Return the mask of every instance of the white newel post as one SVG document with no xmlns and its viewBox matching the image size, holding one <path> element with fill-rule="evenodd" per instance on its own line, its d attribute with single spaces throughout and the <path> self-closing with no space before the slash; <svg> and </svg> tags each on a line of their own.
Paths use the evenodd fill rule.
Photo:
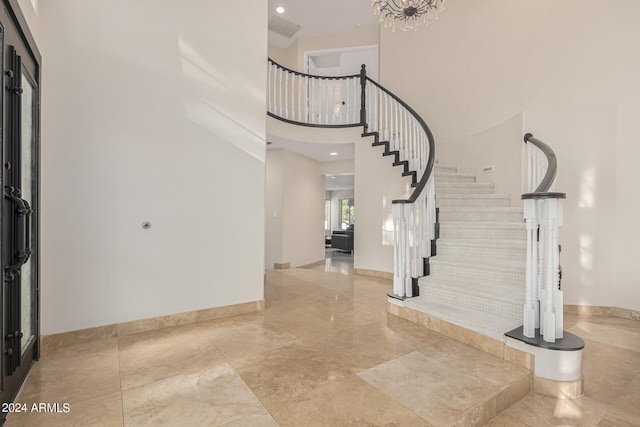
<svg viewBox="0 0 640 427">
<path fill-rule="evenodd" d="M 523 308 L 523 335 L 532 339 L 538 329 L 545 342 L 553 342 L 563 337 L 563 293 L 560 288 L 560 250 L 558 238 L 559 229 L 563 224 L 563 207 L 561 201 L 566 194 L 554 192 L 557 161 L 553 152 L 546 144 L 534 138 L 530 133 L 524 136 L 527 144 L 527 186 L 528 194 L 523 195 L 527 242 L 525 288 L 525 302 Z"/>
<path fill-rule="evenodd" d="M 544 327 L 543 336 L 545 341 L 550 342 L 554 342 L 556 338 L 555 316 L 554 295 L 555 279 L 556 275 L 553 268 L 554 260 L 553 236 L 554 232 L 557 200 L 553 199 L 548 199 L 544 201 L 545 210 L 545 216 L 544 220 L 546 224 L 545 231 L 546 235 L 545 264 L 546 269 L 545 274 L 545 296 L 544 319 Z"/>
<path fill-rule="evenodd" d="M 560 278 L 559 249 L 558 236 L 559 228 L 563 223 L 563 211 L 562 204 L 557 198 L 549 198 L 542 201 L 544 216 L 541 221 L 544 225 L 542 235 L 544 235 L 544 242 L 539 243 L 545 246 L 544 255 L 544 293 L 541 297 L 541 318 L 540 326 L 543 337 L 546 342 L 552 342 L 563 337 L 563 294 L 560 288 Z"/>
<path fill-rule="evenodd" d="M 412 291 L 410 271 L 410 260 L 408 232 L 409 225 L 408 222 L 410 211 L 410 205 L 403 203 L 394 203 L 392 206 L 392 213 L 394 225 L 394 269 L 393 292 L 397 297 L 412 297 Z"/>
<path fill-rule="evenodd" d="M 554 270 L 554 304 L 556 308 L 555 317 L 556 322 L 555 326 L 556 334 L 555 332 L 556 339 L 563 338 L 563 293 L 560 287 L 560 246 L 558 240 L 559 227 L 563 227 L 563 203 L 556 199 L 556 227 L 554 228 L 553 235 L 554 262 L 553 266 Z"/>
<path fill-rule="evenodd" d="M 420 196 L 417 201 L 409 206 L 411 213 L 410 215 L 411 219 L 411 236 L 410 234 L 412 263 L 411 276 L 413 278 L 417 278 L 423 276 L 423 267 L 424 263 L 422 261 L 420 243 L 421 238 L 420 229 L 420 220 L 421 222 L 419 205 L 422 198 Z"/>
<path fill-rule="evenodd" d="M 393 290 L 393 294 L 400 297 L 404 296 L 404 269 L 402 257 L 402 232 L 403 206 L 402 204 L 392 204 L 392 213 L 394 228 L 394 267 Z"/>
<path fill-rule="evenodd" d="M 402 248 L 401 246 L 404 269 L 404 296 L 409 297 L 413 297 L 413 289 L 411 275 L 411 264 L 410 260 L 411 254 L 409 221 L 411 213 L 411 204 L 403 203 L 402 206 L 403 217 L 401 222 Z"/>
<path fill-rule="evenodd" d="M 526 259 L 525 294 L 525 302 L 523 310 L 523 335 L 530 338 L 535 338 L 537 302 L 534 297 L 534 290 L 537 286 L 537 250 L 536 246 L 537 236 L 536 199 L 526 199 L 524 202 L 524 214 L 526 225 L 527 240 Z"/>
</svg>

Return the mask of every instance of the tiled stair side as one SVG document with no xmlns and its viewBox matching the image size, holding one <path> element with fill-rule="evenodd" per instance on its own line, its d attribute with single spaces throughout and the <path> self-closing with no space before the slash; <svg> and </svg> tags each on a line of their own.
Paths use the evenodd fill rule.
<svg viewBox="0 0 640 427">
<path fill-rule="evenodd" d="M 431 301 L 424 297 L 419 297 L 408 299 L 404 301 L 405 307 L 428 314 L 443 320 L 501 341 L 505 342 L 504 332 L 511 330 L 522 325 L 522 321 L 509 318 L 491 313 L 483 312 L 466 307 L 437 301 Z"/>
<path fill-rule="evenodd" d="M 431 273 L 430 277 L 470 281 L 476 282 L 480 288 L 486 284 L 494 284 L 514 287 L 515 288 L 524 288 L 525 274 L 525 264 L 515 261 L 492 260 L 486 263 L 470 258 L 459 258 L 459 259 L 437 256 L 430 259 L 430 269 Z"/>
<path fill-rule="evenodd" d="M 439 208 L 439 216 L 440 222 L 459 221 L 465 221 L 469 222 L 474 221 L 503 222 L 523 222 L 523 209 L 518 207 L 445 207 Z"/>
<path fill-rule="evenodd" d="M 438 194 L 436 191 L 436 207 L 506 207 L 511 206 L 511 196 L 507 194 Z"/>
<path fill-rule="evenodd" d="M 458 173 L 443 172 L 435 171 L 435 183 L 476 183 L 476 179 L 475 175 Z"/>
<path fill-rule="evenodd" d="M 434 172 L 437 173 L 441 172 L 442 173 L 457 173 L 457 166 L 451 165 L 441 165 L 438 164 L 434 165 Z"/>
<path fill-rule="evenodd" d="M 477 239 L 452 239 L 442 238 L 437 240 L 437 252 L 438 256 L 453 258 L 492 259 L 499 259 L 520 261 L 526 258 L 526 241 L 522 240 L 499 240 Z"/>
<path fill-rule="evenodd" d="M 526 238 L 526 231 L 524 223 L 485 222 L 467 222 L 459 221 L 457 222 L 440 222 L 440 237 L 445 238 L 478 239 L 518 240 Z"/>
<path fill-rule="evenodd" d="M 522 318 L 522 306 L 524 302 L 524 290 L 508 286 L 481 284 L 474 282 L 439 278 L 431 276 L 419 279 L 420 289 L 420 295 L 430 300 L 451 304 L 461 305 L 472 309 L 507 317 L 517 320 Z"/>
<path fill-rule="evenodd" d="M 436 194 L 492 194 L 494 190 L 493 184 L 487 183 L 476 183 L 456 182 L 438 183 L 436 180 Z"/>
<path fill-rule="evenodd" d="M 511 206 L 511 196 L 506 194 L 495 194 L 492 183 L 479 183 L 467 174 L 437 171 L 435 176 L 436 204 L 439 209 L 439 238 L 436 243 L 436 256 L 430 258 L 430 275 L 419 279 L 420 296 L 406 301 L 406 305 L 443 320 L 500 340 L 504 340 L 503 333 L 522 324 L 522 305 L 524 301 L 524 292 L 526 237 L 522 208 Z"/>
</svg>

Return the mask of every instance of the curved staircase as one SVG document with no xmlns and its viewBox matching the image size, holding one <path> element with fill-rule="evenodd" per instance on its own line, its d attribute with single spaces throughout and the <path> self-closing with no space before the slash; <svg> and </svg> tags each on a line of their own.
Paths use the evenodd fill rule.
<svg viewBox="0 0 640 427">
<path fill-rule="evenodd" d="M 393 200 L 394 244 L 393 291 L 389 293 L 390 303 L 473 331 L 507 345 L 536 355 L 536 371 L 540 360 L 553 360 L 539 365 L 557 367 L 580 358 L 545 354 L 547 349 L 578 353 L 584 345 L 579 338 L 563 332 L 563 299 L 560 282 L 558 230 L 562 223 L 562 206 L 558 201 L 566 196 L 552 191 L 557 167 L 555 155 L 548 145 L 528 134 L 524 138 L 527 148 L 527 193 L 522 195 L 523 207 L 512 207 L 510 194 L 495 194 L 492 184 L 476 182 L 476 176 L 459 172 L 455 166 L 435 165 L 435 145 L 433 135 L 423 118 L 401 99 L 367 76 L 364 64 L 359 75 L 329 77 L 309 75 L 288 69 L 269 59 L 268 76 L 268 115 L 286 123 L 321 128 L 363 127 L 362 137 L 373 137 L 372 146 L 384 146 L 383 156 L 390 157 L 393 165 L 400 167 L 402 176 L 411 178 L 412 193 L 409 199 Z M 552 380 L 562 377 L 561 381 L 578 381 L 581 369 L 578 365 L 571 373 L 551 371 L 545 378 Z M 543 350 L 530 350 L 529 345 Z M 563 334 L 570 338 L 563 342 Z"/>
<path fill-rule="evenodd" d="M 405 300 L 405 307 L 426 313 L 446 321 L 497 339 L 503 340 L 504 333 L 522 325 L 522 307 L 524 302 L 525 280 L 526 232 L 523 220 L 523 208 L 510 207 L 510 195 L 493 193 L 493 184 L 477 183 L 474 175 L 458 173 L 456 166 L 435 166 L 436 207 L 438 212 L 439 233 L 436 255 L 430 258 L 430 275 L 419 279 L 419 296 Z"/>
</svg>

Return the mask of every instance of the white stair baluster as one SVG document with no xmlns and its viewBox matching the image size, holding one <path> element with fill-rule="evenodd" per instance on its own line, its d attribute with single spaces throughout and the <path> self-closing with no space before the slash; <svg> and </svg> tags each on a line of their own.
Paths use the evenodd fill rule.
<svg viewBox="0 0 640 427">
<path fill-rule="evenodd" d="M 534 259 L 536 234 L 535 236 L 536 210 L 536 204 L 535 199 L 528 199 L 524 201 L 524 214 L 527 234 L 526 259 L 525 288 L 525 301 L 523 309 L 523 335 L 530 338 L 535 338 L 535 330 L 536 308 L 537 304 L 534 304 L 534 293 L 533 289 L 537 279 L 534 268 L 535 263 Z"/>
</svg>

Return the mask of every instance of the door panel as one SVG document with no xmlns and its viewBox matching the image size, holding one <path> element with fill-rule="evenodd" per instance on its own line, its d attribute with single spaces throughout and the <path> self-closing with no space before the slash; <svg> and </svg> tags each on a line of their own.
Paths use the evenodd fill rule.
<svg viewBox="0 0 640 427">
<path fill-rule="evenodd" d="M 33 195 L 37 193 L 35 187 L 36 179 L 36 163 L 34 158 L 35 138 L 35 114 L 37 105 L 35 101 L 35 97 L 37 88 L 29 76 L 27 71 L 23 70 L 21 78 L 22 82 L 21 106 L 20 171 L 19 187 L 22 192 L 22 199 L 33 202 Z M 25 353 L 34 337 L 35 315 L 34 293 L 35 289 L 35 266 L 30 256 L 22 266 L 20 275 L 21 283 L 21 306 L 20 315 L 22 338 L 21 356 Z M 35 224 L 31 221 L 29 233 L 30 242 L 26 244 L 33 252 L 34 243 L 32 238 L 35 234 L 33 229 Z"/>
<path fill-rule="evenodd" d="M 3 403 L 13 401 L 32 364 L 38 358 L 39 336 L 39 228 L 39 56 L 20 26 L 21 18 L 14 0 L 4 0 L 0 17 L 0 37 L 1 47 L 0 64 L 2 68 L 1 115 L 1 186 L 3 195 L 0 212 L 0 254 L 2 277 L 2 288 L 0 306 L 0 319 L 3 338 L 0 342 L 2 374 L 0 388 Z M 0 424 L 7 414 L 0 413 Z"/>
</svg>

